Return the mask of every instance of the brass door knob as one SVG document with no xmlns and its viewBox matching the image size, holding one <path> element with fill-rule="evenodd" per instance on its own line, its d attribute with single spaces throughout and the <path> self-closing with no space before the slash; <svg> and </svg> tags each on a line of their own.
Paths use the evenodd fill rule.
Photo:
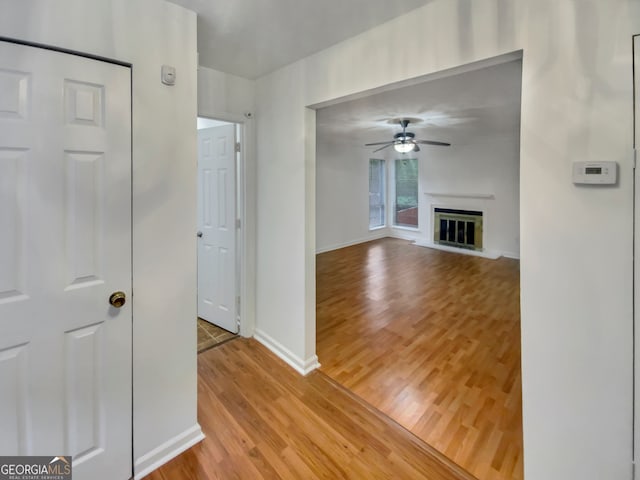
<svg viewBox="0 0 640 480">
<path fill-rule="evenodd" d="M 126 297 L 125 293 L 121 291 L 117 291 L 117 292 L 112 293 L 110 297 L 109 298 L 109 302 L 113 307 L 117 308 L 121 308 L 126 302 Z"/>
</svg>

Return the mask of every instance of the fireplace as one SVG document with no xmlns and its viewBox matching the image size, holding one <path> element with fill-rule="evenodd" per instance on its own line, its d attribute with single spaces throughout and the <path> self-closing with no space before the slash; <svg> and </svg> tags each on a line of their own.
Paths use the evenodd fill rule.
<svg viewBox="0 0 640 480">
<path fill-rule="evenodd" d="M 482 250 L 483 246 L 482 240 L 483 232 L 483 213 L 480 211 L 443 208 L 434 208 L 434 243 L 444 245 L 473 250 Z"/>
</svg>

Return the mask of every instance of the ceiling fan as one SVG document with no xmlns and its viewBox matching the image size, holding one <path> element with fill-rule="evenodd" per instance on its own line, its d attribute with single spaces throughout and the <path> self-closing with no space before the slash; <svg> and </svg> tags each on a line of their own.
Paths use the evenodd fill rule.
<svg viewBox="0 0 640 480">
<path fill-rule="evenodd" d="M 401 119 L 397 121 L 402 127 L 402 132 L 396 133 L 391 141 L 370 143 L 365 144 L 365 146 L 374 146 L 383 145 L 383 146 L 373 151 L 376 152 L 392 146 L 398 153 L 407 153 L 412 151 L 417 152 L 421 150 L 418 144 L 422 144 L 440 146 L 450 146 L 450 143 L 427 140 L 416 140 L 414 133 L 405 131 L 410 122 L 410 119 Z"/>
</svg>

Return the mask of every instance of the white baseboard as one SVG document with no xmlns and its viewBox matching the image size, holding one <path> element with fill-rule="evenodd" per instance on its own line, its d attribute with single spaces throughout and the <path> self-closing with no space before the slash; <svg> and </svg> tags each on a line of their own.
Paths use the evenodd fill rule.
<svg viewBox="0 0 640 480">
<path fill-rule="evenodd" d="M 266 347 L 281 359 L 303 376 L 320 367 L 317 356 L 315 355 L 306 360 L 303 360 L 260 329 L 256 329 L 254 336 L 255 339 Z"/>
<path fill-rule="evenodd" d="M 418 242 L 420 237 L 424 235 L 418 231 L 414 231 L 413 229 L 407 230 L 392 228 L 389 235 L 392 238 L 411 241 Z"/>
<path fill-rule="evenodd" d="M 316 250 L 316 254 L 324 253 L 342 248 L 359 244 L 387 237 L 390 235 L 388 228 L 382 228 L 379 230 L 375 230 L 369 235 L 365 237 L 358 239 L 350 241 L 319 248 Z"/>
<path fill-rule="evenodd" d="M 146 454 L 135 460 L 134 470 L 135 474 L 134 479 L 139 480 L 177 456 L 186 450 L 204 439 L 205 437 L 199 424 L 197 424 L 174 437 Z"/>
<path fill-rule="evenodd" d="M 517 260 L 520 260 L 520 255 L 517 253 L 507 252 L 503 252 L 502 255 L 504 257 Z"/>
<path fill-rule="evenodd" d="M 419 241 L 415 241 L 414 244 L 420 246 L 434 249 L 448 252 L 468 255 L 481 257 L 491 259 L 496 259 L 503 255 L 499 252 L 485 250 L 481 251 L 452 247 L 444 245 L 435 244 Z"/>
</svg>

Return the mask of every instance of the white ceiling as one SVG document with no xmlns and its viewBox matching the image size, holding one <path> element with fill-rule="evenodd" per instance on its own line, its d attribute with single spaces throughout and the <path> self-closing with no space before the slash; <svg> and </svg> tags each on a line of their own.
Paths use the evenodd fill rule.
<svg viewBox="0 0 640 480">
<path fill-rule="evenodd" d="M 520 121 L 521 62 L 517 60 L 429 81 L 318 109 L 316 122 L 318 139 L 335 143 L 355 143 L 360 144 L 391 140 L 394 133 L 401 131 L 401 126 L 388 124 L 389 119 L 401 117 L 412 117 L 420 119 L 420 123 L 411 124 L 407 130 L 416 133 L 416 139 L 444 141 L 456 145 L 466 145 L 484 138 L 501 134 L 518 134 Z M 440 147 L 424 145 L 421 149 L 426 150 Z M 373 152 L 374 147 L 366 147 Z"/>
<path fill-rule="evenodd" d="M 426 4 L 431 0 L 223 0 L 170 0 L 171 2 L 185 7 L 198 13 L 198 48 L 200 65 L 243 77 L 253 79 L 312 54 Z"/>
</svg>

